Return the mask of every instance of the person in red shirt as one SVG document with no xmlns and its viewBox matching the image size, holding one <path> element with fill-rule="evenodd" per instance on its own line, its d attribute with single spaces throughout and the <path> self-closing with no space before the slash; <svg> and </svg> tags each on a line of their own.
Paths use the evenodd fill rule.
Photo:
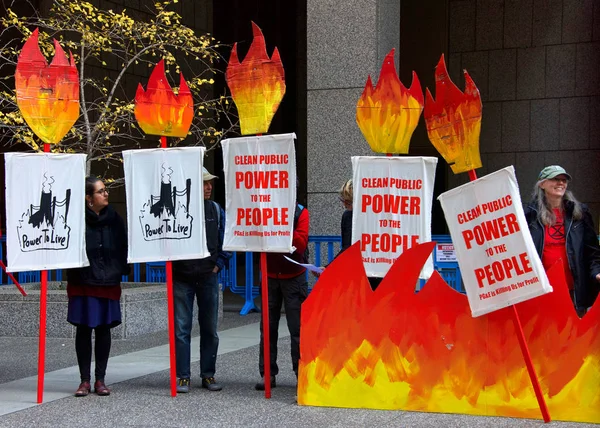
<svg viewBox="0 0 600 428">
<path fill-rule="evenodd" d="M 526 216 L 535 246 L 546 270 L 558 263 L 562 265 L 573 303 L 579 316 L 583 316 L 594 302 L 600 288 L 600 248 L 592 218 L 586 206 L 578 201 L 568 189 L 571 176 L 561 166 L 554 165 L 544 168 L 540 173 L 533 194 L 533 199 L 525 211 Z"/>
<path fill-rule="evenodd" d="M 272 388 L 276 386 L 276 376 L 279 372 L 277 361 L 278 328 L 281 314 L 282 302 L 284 306 L 286 318 L 291 340 L 291 354 L 293 370 L 298 378 L 298 366 L 300 355 L 300 328 L 301 306 L 308 295 L 308 283 L 306 277 L 306 269 L 285 259 L 285 255 L 301 263 L 308 263 L 303 257 L 308 244 L 309 226 L 309 213 L 307 209 L 298 203 L 295 212 L 292 244 L 296 249 L 293 254 L 267 253 L 268 300 L 269 308 L 270 360 L 270 380 Z M 258 390 L 264 390 L 265 386 L 264 374 L 263 327 L 261 320 L 260 329 L 260 341 L 259 370 L 261 378 L 254 387 Z"/>
</svg>

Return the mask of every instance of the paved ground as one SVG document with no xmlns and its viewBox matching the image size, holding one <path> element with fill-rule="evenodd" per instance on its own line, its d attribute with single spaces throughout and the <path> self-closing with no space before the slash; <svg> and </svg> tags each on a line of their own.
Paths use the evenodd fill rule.
<svg viewBox="0 0 600 428">
<path fill-rule="evenodd" d="M 258 313 L 242 317 L 233 312 L 226 312 L 220 329 L 221 341 L 217 378 L 224 386 L 223 392 L 211 392 L 198 387 L 199 375 L 197 341 L 192 344 L 195 353 L 192 374 L 192 392 L 172 398 L 169 391 L 168 338 L 166 334 L 155 334 L 131 340 L 114 341 L 106 379 L 113 392 L 109 397 L 89 396 L 81 399 L 71 396 L 78 384 L 78 379 L 73 340 L 49 339 L 47 345 L 45 401 L 41 406 L 36 404 L 37 349 L 37 338 L 0 338 L 0 427 L 171 427 L 241 426 L 246 427 L 278 426 L 293 427 L 368 427 L 372 426 L 383 427 L 521 427 L 544 426 L 540 421 L 410 412 L 323 408 L 298 406 L 295 402 L 295 378 L 292 373 L 289 352 L 289 337 L 280 338 L 280 375 L 270 400 L 265 399 L 263 393 L 254 390 L 254 384 L 258 379 L 257 363 L 258 355 Z M 584 427 L 590 425 L 552 422 L 551 427 Z M 286 332 L 285 324 L 281 323 L 281 333 Z"/>
</svg>

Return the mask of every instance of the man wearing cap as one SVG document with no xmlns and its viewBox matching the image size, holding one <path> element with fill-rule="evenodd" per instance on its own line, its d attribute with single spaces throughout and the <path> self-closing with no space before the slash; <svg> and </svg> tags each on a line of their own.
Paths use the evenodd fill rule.
<svg viewBox="0 0 600 428">
<path fill-rule="evenodd" d="M 600 288 L 600 248 L 592 218 L 587 207 L 579 202 L 567 188 L 572 178 L 562 166 L 552 165 L 544 168 L 540 173 L 533 192 L 533 199 L 524 211 L 536 249 L 546 270 L 557 264 L 562 266 L 573 304 L 579 317 L 583 316 L 593 304 Z"/>
<path fill-rule="evenodd" d="M 222 208 L 215 202 L 210 200 L 213 186 L 213 180 L 218 177 L 209 173 L 207 169 L 203 167 L 203 190 L 206 236 L 207 246 L 211 256 L 201 259 L 173 261 L 174 316 L 175 320 L 177 392 L 182 393 L 189 393 L 190 381 L 190 346 L 194 301 L 196 297 L 198 308 L 198 320 L 200 328 L 200 373 L 202 380 L 201 386 L 211 391 L 218 391 L 223 388 L 215 380 L 216 361 L 219 341 L 217 331 L 218 315 L 219 287 L 217 275 L 220 270 L 224 268 L 231 254 L 222 250 L 222 246 L 224 234 L 225 214 Z"/>
</svg>

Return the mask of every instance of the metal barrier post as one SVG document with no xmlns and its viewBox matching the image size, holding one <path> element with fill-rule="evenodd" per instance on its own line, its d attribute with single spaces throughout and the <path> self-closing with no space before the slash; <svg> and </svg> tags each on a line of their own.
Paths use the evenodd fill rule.
<svg viewBox="0 0 600 428">
<path fill-rule="evenodd" d="M 253 253 L 247 251 L 246 258 L 245 291 L 245 303 L 241 311 L 240 310 L 240 315 L 246 315 L 253 311 L 258 312 L 260 311 L 257 307 L 254 302 L 253 291 Z"/>
</svg>

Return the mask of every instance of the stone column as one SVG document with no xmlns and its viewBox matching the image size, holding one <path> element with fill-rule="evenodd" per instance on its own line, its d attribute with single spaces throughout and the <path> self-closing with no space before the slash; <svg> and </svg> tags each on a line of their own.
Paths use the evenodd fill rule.
<svg viewBox="0 0 600 428">
<path fill-rule="evenodd" d="M 308 0 L 307 9 L 307 113 L 308 206 L 311 214 L 310 235 L 340 235 L 340 222 L 343 209 L 337 198 L 337 190 L 352 175 L 351 156 L 374 154 L 356 124 L 356 105 L 369 74 L 376 82 L 383 59 L 390 49 L 399 47 L 400 21 L 400 0 L 357 0 L 341 2 L 333 0 Z"/>
</svg>

